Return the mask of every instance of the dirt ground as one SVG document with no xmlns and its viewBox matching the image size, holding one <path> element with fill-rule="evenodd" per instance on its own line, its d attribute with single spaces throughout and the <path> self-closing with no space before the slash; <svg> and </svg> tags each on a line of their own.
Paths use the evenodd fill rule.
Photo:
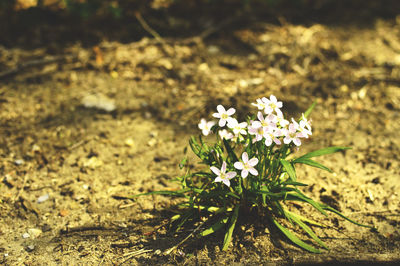
<svg viewBox="0 0 400 266">
<path fill-rule="evenodd" d="M 30 45 L 23 39 L 13 45 L 0 46 L 0 239 L 0 264 L 19 265 L 179 264 L 297 264 L 337 262 L 392 263 L 400 261 L 400 16 L 387 18 L 375 18 L 366 24 L 293 23 L 281 18 L 275 23 L 256 18 L 242 27 L 230 22 L 203 36 L 181 37 L 162 36 L 158 41 L 148 34 L 135 43 L 104 39 L 89 45 L 76 41 L 67 42 L 63 45 L 43 42 Z M 284 102 L 284 113 L 297 116 L 314 101 L 318 103 L 312 115 L 314 136 L 298 150 L 298 154 L 333 145 L 353 147 L 344 153 L 321 157 L 319 161 L 336 171 L 332 174 L 305 167 L 299 169 L 298 180 L 310 185 L 304 191 L 308 196 L 337 208 L 351 218 L 377 228 L 377 232 L 356 226 L 333 215 L 323 219 L 306 206 L 293 206 L 296 211 L 331 226 L 327 229 L 314 228 L 331 249 L 320 254 L 311 254 L 294 246 L 267 224 L 240 222 L 229 252 L 220 251 L 223 235 L 190 239 L 169 256 L 162 254 L 166 249 L 178 243 L 190 232 L 190 228 L 174 236 L 163 229 L 152 231 L 173 214 L 164 210 L 172 204 L 169 198 L 158 196 L 141 197 L 136 201 L 128 200 L 126 196 L 149 191 L 174 188 L 176 184 L 168 182 L 174 177 L 183 174 L 178 165 L 182 158 L 190 136 L 198 134 L 197 124 L 202 117 L 209 118 L 218 104 L 236 107 L 239 117 L 255 111 L 250 105 L 256 98 L 273 94 Z"/>
</svg>

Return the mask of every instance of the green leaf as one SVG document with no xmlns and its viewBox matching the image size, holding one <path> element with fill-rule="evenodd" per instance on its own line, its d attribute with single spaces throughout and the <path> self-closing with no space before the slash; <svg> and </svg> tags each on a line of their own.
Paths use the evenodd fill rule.
<svg viewBox="0 0 400 266">
<path fill-rule="evenodd" d="M 286 181 L 282 183 L 281 184 L 285 186 L 291 185 L 296 186 L 308 186 L 308 185 L 303 183 L 287 180 L 289 181 Z"/>
<path fill-rule="evenodd" d="M 214 233 L 222 228 L 227 222 L 229 218 L 230 217 L 224 217 L 215 223 L 209 228 L 200 233 L 200 236 L 206 236 Z"/>
<path fill-rule="evenodd" d="M 229 143 L 226 139 L 223 139 L 223 142 L 228 154 L 233 160 L 235 162 L 240 160 L 237 157 L 235 153 L 232 149 Z"/>
<path fill-rule="evenodd" d="M 320 250 L 313 247 L 307 244 L 301 240 L 295 235 L 287 229 L 280 224 L 272 217 L 269 218 L 272 220 L 272 221 L 283 234 L 290 240 L 297 245 L 308 251 L 315 253 L 321 253 Z"/>
<path fill-rule="evenodd" d="M 321 227 L 327 227 L 324 225 L 309 219 L 305 217 L 295 213 L 291 212 L 287 210 L 284 211 L 287 212 L 291 214 L 291 215 L 296 217 L 300 220 L 310 224 L 313 225 Z"/>
<path fill-rule="evenodd" d="M 150 195 L 163 195 L 179 197 L 185 197 L 185 194 L 183 193 L 190 191 L 190 189 L 182 189 L 184 190 L 172 191 L 155 191 L 144 193 L 138 194 L 131 196 L 133 198 L 141 196 Z"/>
<path fill-rule="evenodd" d="M 304 164 L 318 168 L 325 170 L 332 173 L 333 171 L 327 167 L 323 165 L 322 164 L 310 159 L 306 158 L 299 158 L 295 160 L 294 159 L 293 163 L 299 163 Z"/>
<path fill-rule="evenodd" d="M 190 210 L 183 214 L 184 215 L 180 217 L 180 221 L 176 226 L 176 227 L 175 231 L 177 232 L 186 222 L 190 217 L 194 215 L 194 212 L 192 208 L 191 210 Z"/>
<path fill-rule="evenodd" d="M 301 158 L 310 158 L 324 155 L 328 154 L 331 154 L 337 152 L 349 149 L 352 149 L 349 147 L 338 147 L 334 146 L 336 147 L 331 147 L 325 148 L 308 153 L 294 160 L 295 161 Z"/>
<path fill-rule="evenodd" d="M 288 173 L 291 180 L 292 181 L 296 181 L 297 177 L 296 179 L 296 173 L 294 168 L 291 163 L 283 159 L 281 159 L 280 162 L 286 171 Z"/>
<path fill-rule="evenodd" d="M 184 168 L 187 162 L 187 157 L 184 158 L 184 160 L 183 158 L 179 164 L 179 168 L 182 169 Z"/>
<path fill-rule="evenodd" d="M 301 220 L 291 213 L 287 211 L 285 211 L 285 216 L 289 217 L 292 220 L 300 226 L 309 236 L 321 246 L 326 249 L 328 249 L 324 242 L 321 241 L 316 234 L 312 231 L 310 227 L 309 227 L 301 221 Z"/>
<path fill-rule="evenodd" d="M 334 213 L 345 219 L 350 222 L 359 226 L 365 227 L 373 229 L 377 229 L 375 227 L 367 225 L 361 224 L 347 217 L 337 210 L 329 206 L 324 204 L 320 204 L 323 209 Z"/>
<path fill-rule="evenodd" d="M 304 114 L 304 115 L 307 119 L 314 108 L 316 104 L 316 102 L 313 102 L 311 106 L 308 108 Z"/>
<path fill-rule="evenodd" d="M 327 216 L 327 214 L 320 205 L 320 204 L 307 197 L 304 195 L 303 195 L 298 191 L 294 193 L 288 193 L 286 197 L 287 200 L 300 201 L 308 203 L 323 214 L 323 215 Z"/>
<path fill-rule="evenodd" d="M 226 233 L 225 234 L 223 246 L 222 250 L 225 251 L 227 250 L 231 241 L 233 232 L 235 227 L 238 216 L 239 210 L 240 205 L 236 205 L 233 213 L 230 220 L 230 224 L 228 229 Z"/>
</svg>

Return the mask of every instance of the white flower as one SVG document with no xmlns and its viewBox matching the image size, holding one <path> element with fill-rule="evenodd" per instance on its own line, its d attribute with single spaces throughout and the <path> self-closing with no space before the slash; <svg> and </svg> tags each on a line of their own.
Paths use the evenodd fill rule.
<svg viewBox="0 0 400 266">
<path fill-rule="evenodd" d="M 263 98 L 256 99 L 256 103 L 250 103 L 255 106 L 260 110 L 264 110 L 266 108 L 266 104 L 267 98 L 263 97 Z"/>
<path fill-rule="evenodd" d="M 278 115 L 282 114 L 280 108 L 282 108 L 283 104 L 282 102 L 278 102 L 277 98 L 273 95 L 272 96 L 271 94 L 270 99 L 266 99 L 266 106 L 264 110 L 264 112 L 267 114 L 271 114 L 274 110 Z"/>
<path fill-rule="evenodd" d="M 284 128 L 289 125 L 289 121 L 285 119 L 284 118 L 282 113 L 281 113 L 276 116 L 277 122 L 277 124 L 283 128 Z"/>
<path fill-rule="evenodd" d="M 275 115 L 271 114 L 270 114 L 264 118 L 263 114 L 260 112 L 258 112 L 257 117 L 261 124 L 264 128 L 269 126 L 276 127 L 277 117 Z"/>
<path fill-rule="evenodd" d="M 277 138 L 279 137 L 283 134 L 282 133 L 280 129 L 276 128 L 268 127 L 270 128 L 265 128 L 263 136 L 265 139 L 265 145 L 267 146 L 271 146 L 273 141 L 276 145 L 281 145 L 281 141 Z"/>
<path fill-rule="evenodd" d="M 214 181 L 215 182 L 222 182 L 229 187 L 230 185 L 230 179 L 231 179 L 237 175 L 237 173 L 233 171 L 226 173 L 226 164 L 225 160 L 222 164 L 221 169 L 219 169 L 214 166 L 210 167 L 210 168 L 213 173 L 217 175 L 217 176 Z"/>
<path fill-rule="evenodd" d="M 215 123 L 214 121 L 210 121 L 208 122 L 203 118 L 198 125 L 199 129 L 202 130 L 202 134 L 206 136 L 209 135 L 210 132 L 213 125 L 214 127 Z"/>
<path fill-rule="evenodd" d="M 293 142 L 296 146 L 300 146 L 301 145 L 301 141 L 300 138 L 304 136 L 299 132 L 297 132 L 297 130 L 299 127 L 297 123 L 292 123 L 290 124 L 289 125 L 289 129 L 287 130 L 285 130 L 284 135 L 285 135 L 284 142 L 286 144 L 290 144 L 288 143 Z"/>
<path fill-rule="evenodd" d="M 229 121 L 228 122 L 228 127 L 232 129 L 233 133 L 236 135 L 240 134 L 245 135 L 247 134 L 247 131 L 245 130 L 247 126 L 247 123 L 245 122 L 237 123 L 239 122 L 235 119 L 233 118 Z"/>
<path fill-rule="evenodd" d="M 299 130 L 305 138 L 308 138 L 308 136 L 312 135 L 311 126 L 311 120 L 309 121 L 302 113 L 302 118 L 301 118 L 299 126 Z"/>
<path fill-rule="evenodd" d="M 248 131 L 250 135 L 255 135 L 255 139 L 254 137 L 252 141 L 254 143 L 258 141 L 262 140 L 264 133 L 264 128 L 263 128 L 261 123 L 257 121 L 253 121 L 253 123 L 248 127 Z"/>
<path fill-rule="evenodd" d="M 242 155 L 242 162 L 235 162 L 234 167 L 239 170 L 242 170 L 241 173 L 242 178 L 246 178 L 248 176 L 249 172 L 253 175 L 256 176 L 258 175 L 258 171 L 254 168 L 258 163 L 258 159 L 256 158 L 255 157 L 249 160 L 247 152 L 244 152 Z"/>
<path fill-rule="evenodd" d="M 218 133 L 221 139 L 224 139 L 228 140 L 234 138 L 234 135 L 232 133 L 225 129 L 221 130 Z"/>
<path fill-rule="evenodd" d="M 218 113 L 214 113 L 212 116 L 216 118 L 219 118 L 219 125 L 220 127 L 224 127 L 226 124 L 228 122 L 234 118 L 229 117 L 235 113 L 235 109 L 233 108 L 231 108 L 226 111 L 224 107 L 222 105 L 218 105 L 217 108 Z"/>
</svg>

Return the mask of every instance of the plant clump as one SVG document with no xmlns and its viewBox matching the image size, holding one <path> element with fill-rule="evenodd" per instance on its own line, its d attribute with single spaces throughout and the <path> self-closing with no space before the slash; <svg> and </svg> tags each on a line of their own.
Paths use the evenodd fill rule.
<svg viewBox="0 0 400 266">
<path fill-rule="evenodd" d="M 258 109 L 256 114 L 248 116 L 246 121 L 240 122 L 232 116 L 237 112 L 234 108 L 227 109 L 221 105 L 217 105 L 217 112 L 211 115 L 219 121 L 208 121 L 202 118 L 198 126 L 204 136 L 215 135 L 216 140 L 212 143 L 205 142 L 200 134 L 199 138 L 192 137 L 189 142 L 191 148 L 203 164 L 207 165 L 206 169 L 192 173 L 188 169 L 185 175 L 176 179 L 181 185 L 181 189 L 177 191 L 155 191 L 138 195 L 161 194 L 176 197 L 183 197 L 184 201 L 177 204 L 179 213 L 171 218 L 172 228 L 177 231 L 185 224 L 190 222 L 195 223 L 203 218 L 201 223 L 190 236 L 202 226 L 206 227 L 198 235 L 206 236 L 221 230 L 225 231 L 222 250 L 228 250 L 238 217 L 254 210 L 260 215 L 264 216 L 293 243 L 310 252 L 319 253 L 319 249 L 303 241 L 279 221 L 284 218 L 292 224 L 300 227 L 322 248 L 329 249 L 310 227 L 323 225 L 288 210 L 286 206 L 288 202 L 302 202 L 308 204 L 327 217 L 327 212 L 332 212 L 353 223 L 361 226 L 370 227 L 358 223 L 346 217 L 337 210 L 327 205 L 315 201 L 304 194 L 299 188 L 307 185 L 298 181 L 296 174 L 296 165 L 303 164 L 332 172 L 329 168 L 312 159 L 318 156 L 325 155 L 348 149 L 347 147 L 329 147 L 314 151 L 298 157 L 292 156 L 305 139 L 312 137 L 311 122 L 308 118 L 315 104 L 310 107 L 298 120 L 285 118 L 281 110 L 284 104 L 271 94 L 270 98 L 263 97 L 251 104 Z M 180 165 L 182 169 L 187 161 L 185 158 Z"/>
</svg>

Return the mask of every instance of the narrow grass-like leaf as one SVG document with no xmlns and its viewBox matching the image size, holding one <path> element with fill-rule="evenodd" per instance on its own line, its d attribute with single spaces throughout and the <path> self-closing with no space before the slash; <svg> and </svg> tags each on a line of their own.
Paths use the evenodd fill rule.
<svg viewBox="0 0 400 266">
<path fill-rule="evenodd" d="M 283 159 L 281 159 L 280 162 L 288 174 L 291 179 L 291 181 L 296 181 L 297 177 L 296 179 L 296 173 L 294 168 L 291 164 L 291 163 Z"/>
<path fill-rule="evenodd" d="M 182 169 L 186 166 L 187 161 L 187 157 L 184 158 L 184 160 L 183 158 L 179 164 L 179 168 Z"/>
<path fill-rule="evenodd" d="M 183 193 L 190 191 L 190 189 L 183 189 L 185 190 L 171 191 L 154 191 L 143 193 L 138 194 L 131 196 L 133 198 L 141 196 L 150 195 L 164 195 L 178 197 L 185 197 L 185 194 Z"/>
<path fill-rule="evenodd" d="M 230 208 L 220 207 L 210 206 L 198 205 L 194 205 L 193 208 L 196 209 L 204 210 L 213 213 L 220 213 L 224 211 L 229 212 L 230 212 L 234 209 Z M 189 203 L 186 202 L 178 205 L 185 208 L 189 208 L 191 207 Z"/>
<path fill-rule="evenodd" d="M 330 154 L 341 151 L 349 149 L 352 149 L 349 147 L 327 147 L 329 148 L 325 148 L 321 149 L 311 152 L 299 157 L 298 158 L 293 161 L 296 161 L 297 159 L 304 158 L 310 158 L 325 155 Z"/>
<path fill-rule="evenodd" d="M 327 216 L 327 214 L 324 210 L 320 205 L 320 204 L 307 197 L 306 196 L 301 194 L 298 192 L 294 193 L 288 193 L 286 197 L 287 200 L 300 201 L 308 203 L 323 214 L 323 215 Z"/>
<path fill-rule="evenodd" d="M 302 221 L 303 221 L 309 224 L 321 227 L 327 227 L 324 225 L 309 219 L 305 217 L 295 213 L 291 212 L 287 210 L 284 211 L 287 212 L 291 214 L 291 215 L 296 217 Z"/>
<path fill-rule="evenodd" d="M 286 181 L 280 184 L 287 186 L 289 185 L 298 186 L 308 186 L 308 185 L 303 183 L 287 180 L 289 181 Z"/>
<path fill-rule="evenodd" d="M 186 222 L 190 217 L 194 215 L 194 213 L 193 209 L 192 209 L 188 211 L 182 215 L 180 220 L 178 224 L 177 223 L 175 231 L 177 232 Z"/>
<path fill-rule="evenodd" d="M 223 139 L 223 142 L 228 154 L 229 154 L 230 157 L 233 158 L 234 161 L 239 161 L 235 153 L 232 149 L 229 143 L 226 139 Z"/>
<path fill-rule="evenodd" d="M 173 222 L 177 220 L 181 217 L 181 214 L 177 214 L 175 215 L 169 219 L 171 220 L 169 221 Z"/>
<path fill-rule="evenodd" d="M 375 227 L 367 225 L 361 224 L 347 217 L 337 210 L 329 206 L 324 204 L 320 204 L 322 208 L 326 210 L 334 213 L 348 221 L 359 226 L 365 227 L 367 228 L 376 229 Z"/>
<path fill-rule="evenodd" d="M 316 102 L 313 102 L 311 106 L 305 111 L 304 115 L 307 119 L 314 108 L 316 104 Z"/>
<path fill-rule="evenodd" d="M 321 253 L 319 249 L 317 249 L 307 244 L 301 240 L 295 235 L 287 229 L 280 224 L 272 217 L 270 217 L 271 220 L 284 235 L 295 244 L 308 251 L 315 253 Z"/>
<path fill-rule="evenodd" d="M 294 215 L 293 216 L 291 212 L 285 211 L 285 215 L 299 225 L 309 236 L 321 246 L 326 249 L 328 249 L 328 248 L 323 241 L 321 241 L 318 237 L 311 229 L 311 228 L 304 223 Z"/>
<path fill-rule="evenodd" d="M 229 228 L 225 234 L 222 251 L 226 251 L 227 250 L 231 241 L 233 232 L 235 227 L 238 216 L 239 210 L 240 204 L 236 205 L 230 220 Z"/>
<path fill-rule="evenodd" d="M 318 168 L 325 170 L 332 173 L 333 171 L 327 167 L 323 165 L 322 164 L 310 159 L 306 158 L 299 158 L 295 160 L 294 159 L 293 163 L 299 163 L 304 164 Z"/>
<path fill-rule="evenodd" d="M 200 236 L 206 236 L 214 233 L 222 228 L 227 222 L 229 218 L 230 217 L 224 217 L 222 218 L 212 225 L 212 226 L 205 230 L 200 233 Z"/>
</svg>

